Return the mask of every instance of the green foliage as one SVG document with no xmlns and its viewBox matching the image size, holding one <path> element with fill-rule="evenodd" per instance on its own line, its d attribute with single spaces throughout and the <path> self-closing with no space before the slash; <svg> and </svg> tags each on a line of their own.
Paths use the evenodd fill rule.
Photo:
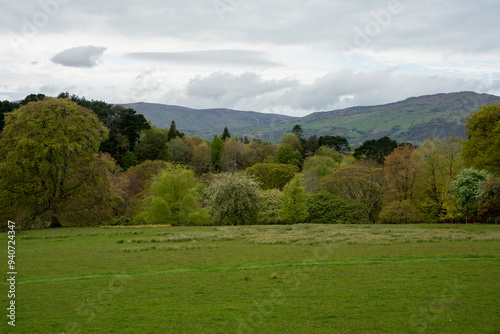
<svg viewBox="0 0 500 334">
<path fill-rule="evenodd" d="M 390 224 L 409 224 L 421 222 L 423 218 L 420 214 L 416 207 L 412 204 L 410 200 L 405 200 L 401 201 L 394 201 L 383 207 L 380 213 L 379 218 L 379 223 Z"/>
<path fill-rule="evenodd" d="M 300 140 L 296 135 L 292 133 L 287 133 L 289 134 L 286 134 L 280 139 L 279 144 L 280 148 L 282 146 L 291 145 L 294 150 L 300 152 L 302 152 L 302 147 L 300 141 Z"/>
<path fill-rule="evenodd" d="M 190 148 L 186 142 L 182 139 L 177 137 L 171 140 L 168 144 L 168 150 L 170 153 L 172 161 L 182 164 L 188 164 L 191 158 L 192 153 Z"/>
<path fill-rule="evenodd" d="M 276 154 L 277 146 L 271 143 L 266 141 L 255 140 L 245 146 L 245 150 L 243 158 L 243 167 L 246 168 L 251 167 L 257 163 L 263 163 L 266 161 L 272 162 Z"/>
<path fill-rule="evenodd" d="M 307 218 L 308 214 L 307 209 L 307 194 L 305 193 L 305 189 L 302 183 L 303 178 L 301 174 L 297 174 L 289 183 L 285 185 L 282 195 L 282 199 L 283 203 L 281 208 L 279 212 L 282 220 L 286 223 L 300 223 L 304 222 Z"/>
<path fill-rule="evenodd" d="M 294 134 L 299 140 L 303 139 L 303 135 L 304 133 L 302 128 L 300 124 L 296 124 L 292 129 L 292 134 Z"/>
<path fill-rule="evenodd" d="M 172 120 L 171 125 L 167 134 L 167 141 L 169 141 L 177 137 L 182 138 L 184 135 L 185 134 L 176 129 L 176 125 L 174 120 Z"/>
<path fill-rule="evenodd" d="M 282 205 L 282 194 L 280 190 L 276 189 L 271 189 L 267 190 L 261 191 L 261 206 L 260 210 L 258 214 L 258 222 L 261 224 L 277 224 L 281 223 L 279 211 Z"/>
<path fill-rule="evenodd" d="M 168 136 L 164 132 L 156 130 L 157 131 L 150 131 L 144 135 L 140 142 L 137 146 L 135 150 L 135 154 L 139 161 L 154 160 L 163 160 L 168 161 L 170 158 L 170 153 L 167 148 Z"/>
<path fill-rule="evenodd" d="M 332 148 L 330 148 L 326 146 L 320 146 L 317 151 L 316 155 L 320 156 L 324 156 L 332 158 L 334 160 L 340 164 L 342 162 L 343 158 L 343 157 L 340 156 L 339 152 Z"/>
<path fill-rule="evenodd" d="M 200 200 L 200 188 L 203 186 L 195 179 L 193 170 L 189 170 L 177 165 L 170 165 L 152 184 L 147 197 L 139 203 L 138 213 L 134 220 L 135 223 L 160 224 L 185 225 L 190 225 L 209 224 L 209 219 L 208 215 L 202 207 Z"/>
<path fill-rule="evenodd" d="M 101 144 L 100 151 L 107 152 L 111 154 L 117 161 L 121 161 L 122 156 L 128 151 L 134 152 L 142 131 L 150 129 L 150 125 L 142 114 L 137 114 L 135 110 L 133 109 L 107 103 L 103 101 L 89 100 L 73 95 L 69 99 L 81 106 L 89 109 L 95 112 L 100 120 L 109 130 L 109 138 Z M 61 93 L 58 98 L 68 98 L 69 93 Z"/>
<path fill-rule="evenodd" d="M 244 172 L 252 176 L 253 176 L 263 190 L 274 189 L 278 189 L 282 190 L 285 185 L 293 178 L 298 171 L 298 167 L 291 165 L 285 164 L 263 163 L 258 163 L 248 168 Z"/>
<path fill-rule="evenodd" d="M 276 153 L 276 159 L 278 163 L 283 164 L 288 164 L 293 165 L 299 167 L 301 163 L 302 157 L 299 151 L 295 150 L 290 143 L 285 145 L 280 145 L 277 150 Z"/>
<path fill-rule="evenodd" d="M 483 217 L 487 222 L 493 223 L 500 223 L 500 178 L 492 178 L 486 182 L 484 186 L 484 192 L 479 204 L 478 211 L 479 216 Z"/>
<path fill-rule="evenodd" d="M 481 170 L 477 170 L 473 168 L 468 168 L 463 170 L 452 183 L 450 187 L 451 191 L 458 201 L 460 211 L 465 215 L 466 219 L 475 214 L 478 203 L 483 194 L 484 189 L 484 185 L 491 176 L 488 172 Z"/>
<path fill-rule="evenodd" d="M 422 176 L 418 185 L 422 189 L 424 194 L 421 210 L 426 216 L 427 221 L 436 222 L 441 216 L 445 215 L 445 198 L 449 190 L 449 185 L 463 168 L 463 160 L 461 156 L 462 145 L 461 138 L 455 137 L 447 138 L 428 138 L 418 147 L 417 152 L 422 164 L 421 168 Z M 448 212 L 450 208 L 448 205 Z"/>
<path fill-rule="evenodd" d="M 326 135 L 328 136 L 320 136 L 319 139 L 319 146 L 325 146 L 333 149 L 341 154 L 346 154 L 350 151 L 350 147 L 347 139 L 344 137 L 338 135 L 336 136 L 332 136 Z"/>
<path fill-rule="evenodd" d="M 257 223 L 258 219 L 258 214 L 260 206 L 260 197 L 259 186 L 250 176 L 243 174 L 239 174 L 223 173 L 211 182 L 207 190 L 208 202 L 210 206 L 210 211 L 215 224 L 226 225 L 244 225 Z"/>
<path fill-rule="evenodd" d="M 500 104 L 483 106 L 475 113 L 467 118 L 466 133 L 470 138 L 464 142 L 462 153 L 465 161 L 468 166 L 485 170 L 497 176 L 500 176 Z"/>
<path fill-rule="evenodd" d="M 0 134 L 3 130 L 3 128 L 5 124 L 5 115 L 10 112 L 11 112 L 19 107 L 19 103 L 16 103 L 10 102 L 6 100 L 4 101 L 0 101 Z"/>
<path fill-rule="evenodd" d="M 221 136 L 222 141 L 227 141 L 225 140 L 231 137 L 231 136 L 229 132 L 227 127 L 225 127 Z"/>
<path fill-rule="evenodd" d="M 172 164 L 166 162 L 162 160 L 158 160 L 150 161 L 152 160 L 147 160 L 138 165 L 128 168 L 128 172 L 136 174 L 145 184 L 149 183 L 159 175 L 163 172 L 162 171 L 168 168 L 172 169 Z"/>
<path fill-rule="evenodd" d="M 138 164 L 138 161 L 133 152 L 129 151 L 127 151 L 123 156 L 121 159 L 121 163 L 120 164 L 124 171 L 128 170 L 128 168 L 134 166 Z"/>
<path fill-rule="evenodd" d="M 314 135 L 310 137 L 305 141 L 304 147 L 306 155 L 307 156 L 311 156 L 315 154 L 319 147 L 319 141 L 316 135 Z"/>
<path fill-rule="evenodd" d="M 339 167 L 339 165 L 333 158 L 326 156 L 321 156 L 317 155 L 308 158 L 305 160 L 303 169 L 304 177 L 304 184 L 307 192 L 315 192 L 318 188 L 320 183 L 320 179 L 332 173 L 335 168 Z"/>
<path fill-rule="evenodd" d="M 97 152 L 101 142 L 107 138 L 108 131 L 93 112 L 68 100 L 48 98 L 38 102 L 32 102 L 8 114 L 5 127 L 0 140 L 0 207 L 2 212 L 25 222 L 38 222 L 45 227 L 50 220 L 53 225 L 64 225 L 98 223 L 111 218 L 111 210 L 115 199 L 111 192 L 111 188 L 103 161 L 95 158 L 93 154 Z"/>
<path fill-rule="evenodd" d="M 371 159 L 381 164 L 384 163 L 385 157 L 392 153 L 393 151 L 398 145 L 396 141 L 392 140 L 388 137 L 383 137 L 377 140 L 374 139 L 365 141 L 362 145 L 355 149 L 353 154 L 356 159 Z"/>
<path fill-rule="evenodd" d="M 349 224 L 368 223 L 368 217 L 366 205 L 362 200 L 347 200 L 339 196 L 336 196 L 329 192 L 323 191 L 312 194 L 308 198 L 307 205 L 308 217 L 308 221 L 312 223 L 327 224 Z"/>
<path fill-rule="evenodd" d="M 328 191 L 342 195 L 344 199 L 361 200 L 366 204 L 369 218 L 372 223 L 376 221 L 380 208 L 380 204 L 384 191 L 384 170 L 377 165 L 374 165 L 369 162 L 358 162 L 353 165 L 345 165 L 340 168 L 334 170 L 332 174 L 322 179 L 322 184 L 321 188 Z"/>
<path fill-rule="evenodd" d="M 219 136 L 215 136 L 210 146 L 211 152 L 211 159 L 213 170 L 217 172 L 221 170 L 221 160 L 224 149 L 224 142 Z"/>
</svg>

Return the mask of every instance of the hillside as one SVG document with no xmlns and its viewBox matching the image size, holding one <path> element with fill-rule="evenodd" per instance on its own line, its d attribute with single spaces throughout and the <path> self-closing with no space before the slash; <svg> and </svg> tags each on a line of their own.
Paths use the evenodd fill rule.
<svg viewBox="0 0 500 334">
<path fill-rule="evenodd" d="M 234 130 L 249 127 L 288 122 L 293 122 L 299 118 L 283 115 L 259 113 L 260 112 L 233 110 L 221 108 L 213 109 L 193 109 L 181 106 L 147 103 L 139 102 L 141 103 L 120 104 L 127 108 L 131 108 L 142 114 L 156 126 L 162 128 L 169 128 L 172 120 L 176 121 L 176 128 L 191 135 L 206 135 L 210 134 L 221 133 L 226 125 L 230 130 Z"/>
<path fill-rule="evenodd" d="M 491 95 L 471 92 L 458 92 L 454 93 L 429 95 L 409 98 L 403 101 L 375 106 L 362 106 L 330 111 L 316 112 L 301 118 L 282 115 L 224 109 L 209 109 L 201 110 L 169 105 L 142 103 L 136 103 L 123 105 L 136 110 L 158 127 L 169 128 L 171 120 L 175 120 L 178 129 L 190 135 L 198 135 L 209 138 L 218 133 L 226 126 L 233 135 L 253 137 L 276 142 L 285 133 L 290 132 L 295 124 L 301 124 L 306 137 L 313 135 L 343 135 L 354 145 L 366 140 L 388 136 L 399 141 L 418 143 L 428 137 L 464 136 L 464 126 L 466 117 L 477 110 L 483 105 L 500 104 L 500 97 Z"/>
<path fill-rule="evenodd" d="M 289 132 L 295 124 L 301 124 L 306 137 L 313 135 L 343 135 L 354 145 L 369 139 L 375 139 L 385 136 L 389 136 L 399 142 L 404 141 L 418 143 L 429 137 L 465 136 L 464 132 L 466 117 L 476 111 L 483 105 L 500 104 L 500 97 L 486 94 L 480 94 L 472 92 L 459 92 L 457 93 L 439 94 L 408 98 L 403 101 L 375 106 L 352 107 L 344 109 L 313 113 L 299 119 L 283 124 L 276 124 L 263 127 L 250 127 L 240 131 L 240 135 L 254 136 L 275 141 L 284 133 Z"/>
</svg>

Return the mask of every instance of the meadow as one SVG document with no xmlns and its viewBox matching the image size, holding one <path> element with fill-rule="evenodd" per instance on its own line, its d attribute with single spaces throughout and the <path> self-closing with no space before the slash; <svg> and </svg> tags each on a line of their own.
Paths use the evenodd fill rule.
<svg viewBox="0 0 500 334">
<path fill-rule="evenodd" d="M 16 268 L 18 273 L 16 289 L 16 328 L 7 325 L 7 251 L 3 257 L 2 304 L 0 333 L 500 333 L 500 225 L 324 225 L 300 224 L 298 225 L 201 227 L 141 226 L 66 228 L 23 231 L 16 234 Z M 2 232 L 0 242 L 6 250 L 7 234 Z"/>
</svg>

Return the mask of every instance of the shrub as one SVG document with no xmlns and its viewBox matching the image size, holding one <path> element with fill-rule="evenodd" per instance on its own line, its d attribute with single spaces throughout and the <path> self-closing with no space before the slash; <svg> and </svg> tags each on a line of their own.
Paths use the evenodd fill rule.
<svg viewBox="0 0 500 334">
<path fill-rule="evenodd" d="M 250 176 L 242 174 L 223 173 L 215 179 L 211 183 L 207 189 L 208 202 L 210 206 L 210 212 L 213 218 L 214 223 L 224 225 L 235 225 L 252 224 L 256 223 L 260 204 L 259 186 Z"/>
<path fill-rule="evenodd" d="M 208 217 L 201 206 L 199 190 L 202 186 L 196 179 L 192 170 L 188 170 L 180 166 L 170 166 L 152 184 L 147 197 L 140 202 L 138 210 L 139 214 L 134 219 L 134 223 L 143 222 L 141 223 L 160 224 L 169 223 L 173 225 L 199 225 L 202 223 L 200 217 Z"/>
<path fill-rule="evenodd" d="M 297 174 L 284 188 L 283 192 L 281 196 L 283 203 L 279 211 L 281 219 L 286 223 L 300 223 L 305 221 L 308 215 L 307 210 L 307 194 L 305 193 L 305 189 L 302 184 L 303 178 L 301 174 Z"/>
<path fill-rule="evenodd" d="M 404 200 L 402 201 L 394 201 L 383 207 L 383 208 L 379 216 L 379 222 L 389 224 L 408 224 L 421 222 L 423 218 L 416 208 L 411 204 L 409 200 Z"/>
<path fill-rule="evenodd" d="M 362 200 L 348 200 L 325 191 L 323 191 L 310 195 L 307 202 L 309 216 L 308 218 L 311 223 L 331 224 L 338 223 L 350 224 L 359 223 L 368 223 L 368 217 L 366 205 Z"/>
<path fill-rule="evenodd" d="M 261 208 L 258 215 L 258 222 L 261 224 L 278 224 L 281 222 L 279 212 L 282 204 L 281 191 L 274 189 L 269 189 L 261 192 Z"/>
</svg>

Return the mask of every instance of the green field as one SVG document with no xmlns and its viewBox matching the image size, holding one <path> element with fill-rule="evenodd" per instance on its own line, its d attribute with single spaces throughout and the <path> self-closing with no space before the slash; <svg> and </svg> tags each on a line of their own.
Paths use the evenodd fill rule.
<svg viewBox="0 0 500 334">
<path fill-rule="evenodd" d="M 500 226 L 490 225 L 354 225 L 302 225 L 284 226 L 170 227 L 140 228 L 66 228 L 27 231 L 16 234 L 16 328 L 7 325 L 7 233 L 0 234 L 4 251 L 3 262 L 1 333 L 500 333 Z"/>
</svg>

